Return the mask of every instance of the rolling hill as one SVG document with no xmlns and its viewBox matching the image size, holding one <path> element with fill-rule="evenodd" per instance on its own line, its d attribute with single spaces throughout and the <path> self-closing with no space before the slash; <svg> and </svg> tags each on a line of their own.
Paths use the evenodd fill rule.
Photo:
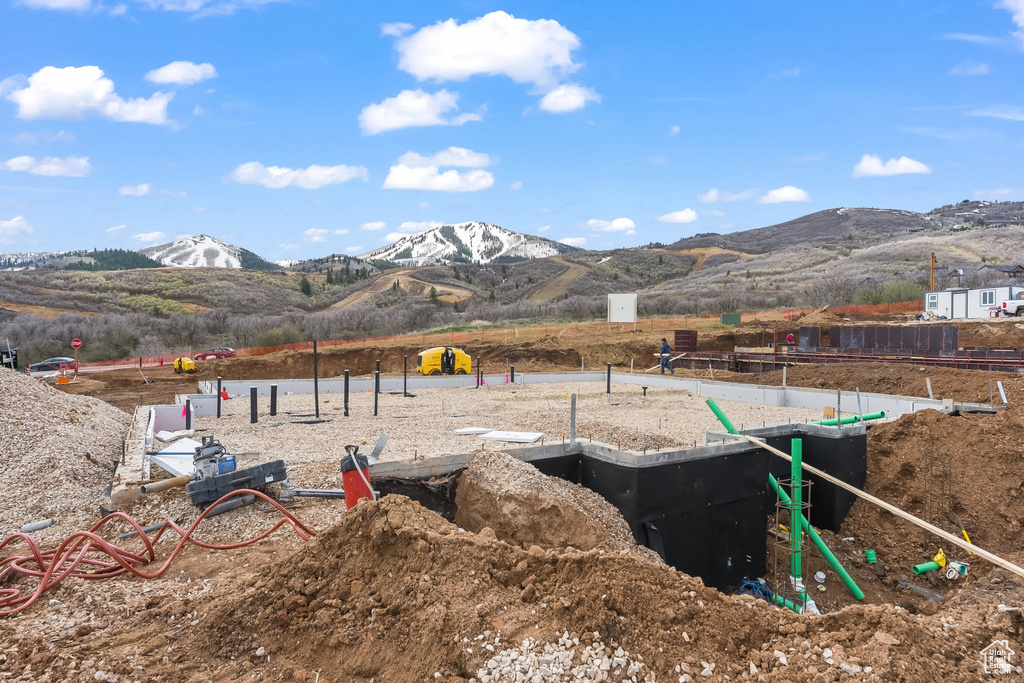
<svg viewBox="0 0 1024 683">
<path fill-rule="evenodd" d="M 169 243 L 147 247 L 139 250 L 140 253 L 161 263 L 166 266 L 179 267 L 202 267 L 241 268 L 251 270 L 275 270 L 281 267 L 269 262 L 250 251 L 227 243 L 204 234 L 185 237 Z"/>
</svg>

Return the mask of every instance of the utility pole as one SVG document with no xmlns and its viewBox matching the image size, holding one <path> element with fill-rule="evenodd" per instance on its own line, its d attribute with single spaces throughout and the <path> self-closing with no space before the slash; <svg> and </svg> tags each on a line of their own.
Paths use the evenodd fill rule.
<svg viewBox="0 0 1024 683">
<path fill-rule="evenodd" d="M 931 252 L 930 259 L 930 291 L 935 291 L 935 273 L 936 261 L 935 254 Z"/>
</svg>

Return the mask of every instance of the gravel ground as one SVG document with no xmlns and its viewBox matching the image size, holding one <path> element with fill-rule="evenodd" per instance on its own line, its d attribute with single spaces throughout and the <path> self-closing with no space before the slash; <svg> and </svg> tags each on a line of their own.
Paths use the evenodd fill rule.
<svg viewBox="0 0 1024 683">
<path fill-rule="evenodd" d="M 224 402 L 224 418 L 198 417 L 197 428 L 209 430 L 230 452 L 259 452 L 262 460 L 281 458 L 297 469 L 291 480 L 298 486 L 318 487 L 333 486 L 345 443 L 360 443 L 362 452 L 370 451 L 381 433 L 390 435 L 382 461 L 401 461 L 483 450 L 501 451 L 512 446 L 499 442 L 482 442 L 478 437 L 453 434 L 457 428 L 476 427 L 515 431 L 544 432 L 549 443 L 569 438 L 570 394 L 577 393 L 577 436 L 607 443 L 625 450 L 642 451 L 646 442 L 647 450 L 689 447 L 702 440 L 706 431 L 722 428 L 703 400 L 686 391 L 649 388 L 645 398 L 639 387 L 615 387 L 609 396 L 601 385 L 563 383 L 469 388 L 420 390 L 412 399 L 386 392 L 379 397 L 378 417 L 373 417 L 373 394 L 357 393 L 350 395 L 350 417 L 343 417 L 343 399 L 339 394 L 321 395 L 320 415 L 326 422 L 318 424 L 296 424 L 300 421 L 313 419 L 314 404 L 312 395 L 279 395 L 277 417 L 269 417 L 269 398 L 259 399 L 260 422 L 254 426 L 249 419 L 249 401 L 243 398 Z M 717 402 L 738 427 L 821 418 L 818 410 L 784 408 L 729 401 Z"/>
<path fill-rule="evenodd" d="M 110 483 L 115 461 L 121 457 L 124 437 L 130 423 L 130 415 L 104 402 L 90 397 L 69 395 L 22 374 L 0 369 L 0 393 L 4 398 L 3 414 L 0 418 L 0 471 L 4 474 L 5 490 L 0 507 L 0 540 L 19 531 L 24 524 L 51 518 L 55 521 L 50 528 L 32 533 L 35 540 L 47 543 L 89 526 L 98 521 L 98 505 Z"/>
</svg>

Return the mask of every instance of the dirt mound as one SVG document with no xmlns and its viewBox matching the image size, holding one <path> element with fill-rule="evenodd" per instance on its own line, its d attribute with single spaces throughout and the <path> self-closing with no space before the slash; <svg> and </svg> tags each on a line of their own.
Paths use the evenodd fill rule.
<svg viewBox="0 0 1024 683">
<path fill-rule="evenodd" d="M 626 662 L 642 664 L 636 680 L 676 681 L 685 672 L 697 679 L 703 671 L 738 678 L 755 671 L 769 681 L 834 680 L 843 672 L 870 671 L 887 680 L 907 677 L 906 663 L 913 662 L 914 680 L 978 678 L 981 674 L 978 652 L 996 638 L 1009 638 L 1016 649 L 1017 615 L 986 606 L 968 605 L 956 611 L 951 629 L 937 617 L 913 616 L 890 607 L 858 606 L 819 618 L 800 617 L 748 597 L 730 598 L 677 571 L 648 563 L 632 552 L 524 549 L 460 529 L 402 496 L 389 496 L 377 502 L 364 502 L 294 556 L 271 562 L 241 597 L 221 596 L 217 608 L 201 616 L 201 625 L 181 633 L 175 647 L 190 652 L 191 681 L 203 675 L 261 675 L 272 679 L 311 680 L 315 671 L 330 672 L 328 680 L 370 681 L 447 680 L 513 680 L 511 646 L 528 638 L 531 651 L 572 651 L 578 663 L 597 640 L 611 660 L 617 648 L 623 648 L 622 664 L 608 671 L 613 682 L 628 677 Z M 567 680 L 551 673 L 541 681 Z"/>
<path fill-rule="evenodd" d="M 973 542 L 1003 557 L 1024 551 L 1024 475 L 1020 467 L 1020 448 L 1014 435 L 1024 430 L 1024 422 L 1019 411 L 1009 411 L 993 415 L 972 414 L 949 416 L 933 410 L 924 410 L 901 417 L 893 422 L 872 427 L 868 433 L 868 472 L 865 490 L 956 535 L 961 533 L 953 515 L 958 514 Z M 887 566 L 892 580 L 910 573 L 911 566 L 930 559 L 941 545 L 948 557 L 972 561 L 968 554 L 858 499 L 839 534 L 869 540 Z M 943 594 L 963 587 L 963 582 L 943 579 L 928 588 Z M 984 577 L 990 568 L 985 562 L 972 563 L 972 576 Z M 985 472 L 984 481 L 978 480 L 977 472 Z M 1024 599 L 1024 593 L 1018 594 L 1017 603 Z M 930 474 L 925 460 L 931 461 Z"/>
<path fill-rule="evenodd" d="M 831 312 L 826 308 L 822 308 L 798 318 L 794 322 L 801 326 L 819 326 L 825 328 L 835 325 L 840 325 L 844 323 L 844 318 Z M 822 331 L 827 333 L 827 329 Z"/>
<path fill-rule="evenodd" d="M 48 518 L 55 519 L 52 527 L 34 534 L 36 539 L 47 542 L 92 525 L 98 518 L 98 505 L 105 495 L 116 462 L 122 455 L 124 437 L 130 422 L 130 416 L 102 401 L 90 397 L 69 395 L 22 374 L 0 369 L 0 393 L 4 398 L 3 416 L 0 420 L 0 466 L 8 492 L 0 509 L 0 539 L 18 531 L 24 524 Z"/>
<path fill-rule="evenodd" d="M 598 494 L 582 486 L 541 474 L 534 466 L 504 453 L 483 453 L 472 460 L 467 470 L 460 476 L 456 496 L 458 511 L 454 521 L 464 528 L 477 534 L 487 527 L 503 541 L 526 548 L 536 545 L 543 548 L 572 547 L 582 550 L 639 551 L 629 527 L 618 511 Z"/>
</svg>

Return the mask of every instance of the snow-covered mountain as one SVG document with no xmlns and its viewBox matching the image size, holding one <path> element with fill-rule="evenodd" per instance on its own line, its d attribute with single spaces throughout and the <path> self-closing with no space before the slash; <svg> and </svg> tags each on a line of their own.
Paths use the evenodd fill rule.
<svg viewBox="0 0 1024 683">
<path fill-rule="evenodd" d="M 238 268 L 265 270 L 279 268 L 250 251 L 224 242 L 203 234 L 204 235 L 184 237 L 169 243 L 147 247 L 139 250 L 140 253 L 160 262 L 166 266 L 181 267 L 205 267 Z"/>
<path fill-rule="evenodd" d="M 22 270 L 30 268 L 60 259 L 73 253 L 69 251 L 61 252 L 0 252 L 0 270 Z"/>
<path fill-rule="evenodd" d="M 437 226 L 426 231 L 404 237 L 392 244 L 364 254 L 358 258 L 369 260 L 384 260 L 408 266 L 421 266 L 453 261 L 466 262 L 489 263 L 495 260 L 541 258 L 574 251 L 579 249 L 544 238 L 515 232 L 498 226 L 479 222 L 468 222 L 459 224 Z"/>
</svg>

